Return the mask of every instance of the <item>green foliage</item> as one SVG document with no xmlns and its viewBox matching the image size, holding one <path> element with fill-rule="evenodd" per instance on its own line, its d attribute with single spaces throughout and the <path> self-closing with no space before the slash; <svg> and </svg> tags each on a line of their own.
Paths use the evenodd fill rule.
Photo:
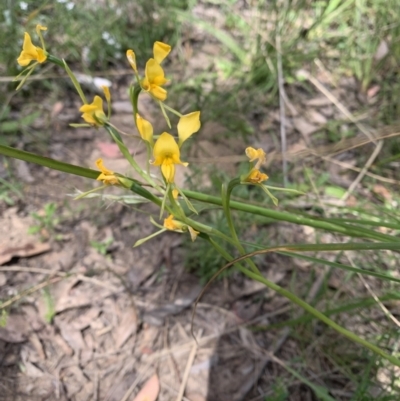
<svg viewBox="0 0 400 401">
<path fill-rule="evenodd" d="M 112 237 L 100 242 L 96 241 L 91 241 L 90 244 L 96 251 L 102 255 L 106 256 L 108 252 L 108 248 L 110 247 L 114 240 Z"/>
<path fill-rule="evenodd" d="M 62 236 L 56 235 L 56 230 L 57 226 L 60 222 L 60 218 L 57 215 L 57 204 L 51 202 L 44 205 L 41 212 L 34 212 L 30 215 L 35 219 L 36 223 L 29 228 L 28 233 L 31 234 L 41 233 L 42 238 L 46 238 L 52 234 L 56 240 L 62 239 Z"/>
</svg>

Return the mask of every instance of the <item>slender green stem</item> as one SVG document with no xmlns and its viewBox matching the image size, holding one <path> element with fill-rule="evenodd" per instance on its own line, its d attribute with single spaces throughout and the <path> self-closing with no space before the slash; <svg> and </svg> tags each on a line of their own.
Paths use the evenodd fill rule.
<svg viewBox="0 0 400 401">
<path fill-rule="evenodd" d="M 355 334 L 339 325 L 322 313 L 292 293 L 264 277 L 259 273 L 254 272 L 240 265 L 237 265 L 241 272 L 250 278 L 262 283 L 267 287 L 290 300 L 293 303 L 299 306 L 309 313 L 329 326 L 344 336 L 357 343 L 363 346 L 391 362 L 393 364 L 400 367 L 400 360 L 391 355 L 388 354 L 382 350 L 380 348 L 361 338 Z M 215 279 L 217 275 L 234 264 L 237 264 L 237 259 L 233 259 L 226 251 L 213 241 L 209 239 L 210 242 L 214 247 L 228 262 L 211 280 Z"/>
<path fill-rule="evenodd" d="M 275 221 L 285 221 L 300 225 L 305 225 L 354 237 L 367 238 L 384 242 L 400 242 L 398 237 L 380 233 L 364 227 L 359 227 L 351 226 L 346 222 L 341 223 L 337 221 L 326 220 L 319 217 L 309 217 L 293 213 L 274 210 L 231 200 L 229 203 L 230 208 L 237 210 L 254 214 L 273 219 Z M 85 168 L 38 155 L 6 146 L 0 144 L 0 154 L 44 166 L 56 170 L 88 178 L 95 179 L 99 176 L 99 172 L 91 169 Z M 221 198 L 189 190 L 181 190 L 188 198 L 223 207 Z M 122 142 L 128 157 L 132 158 L 124 144 Z M 146 177 L 150 178 L 146 173 Z"/>
<path fill-rule="evenodd" d="M 269 280 L 249 270 L 241 268 L 242 273 L 249 277 L 264 284 L 269 288 L 288 299 L 295 304 L 296 304 L 344 336 L 357 343 L 365 347 L 389 361 L 393 364 L 400 367 L 400 360 L 393 356 L 388 354 L 376 346 L 365 340 L 348 330 L 342 327 L 310 305 L 292 293 Z"/>
<path fill-rule="evenodd" d="M 63 69 L 65 68 L 64 61 L 50 54 L 47 54 L 47 61 L 52 62 L 52 63 L 57 65 L 63 68 Z"/>
<path fill-rule="evenodd" d="M 139 175 L 151 186 L 156 189 L 163 194 L 164 190 L 157 184 L 155 182 L 152 177 L 143 170 L 137 163 L 131 155 L 128 149 L 124 143 L 121 137 L 117 131 L 113 126 L 106 124 L 105 127 L 107 131 L 108 131 L 112 138 L 118 146 L 121 152 L 125 157 L 126 159 Z"/>
<path fill-rule="evenodd" d="M 50 168 L 54 170 L 61 171 L 66 173 L 84 177 L 89 178 L 96 180 L 100 173 L 101 172 L 90 169 L 55 160 L 53 159 L 38 155 L 25 151 L 2 145 L 0 145 L 0 154 L 10 157 L 44 166 Z"/>
<path fill-rule="evenodd" d="M 367 238 L 389 242 L 394 241 L 400 241 L 400 238 L 377 232 L 363 228 L 350 227 L 346 224 L 342 224 L 325 221 L 320 218 L 316 219 L 295 214 L 270 209 L 231 200 L 229 205 L 233 209 L 243 211 L 253 214 L 271 218 L 280 221 L 285 221 L 300 225 L 304 225 L 339 233 L 350 236 Z M 188 198 L 219 206 L 223 206 L 221 198 L 214 196 L 188 190 L 183 190 L 184 193 Z"/>
<path fill-rule="evenodd" d="M 182 117 L 182 114 L 180 113 L 176 110 L 170 107 L 164 103 L 163 104 L 164 108 L 174 114 L 178 116 L 178 117 Z"/>
<path fill-rule="evenodd" d="M 230 205 L 230 198 L 232 191 L 235 186 L 240 185 L 240 178 L 236 178 L 231 180 L 228 185 L 225 182 L 222 186 L 221 196 L 225 215 L 229 229 L 231 233 L 232 238 L 234 241 L 237 248 L 242 255 L 246 254 L 246 251 L 240 241 L 237 235 L 233 221 L 232 216 Z M 250 264 L 251 269 L 257 273 L 260 273 L 257 267 L 251 259 L 247 259 L 246 262 Z"/>
</svg>

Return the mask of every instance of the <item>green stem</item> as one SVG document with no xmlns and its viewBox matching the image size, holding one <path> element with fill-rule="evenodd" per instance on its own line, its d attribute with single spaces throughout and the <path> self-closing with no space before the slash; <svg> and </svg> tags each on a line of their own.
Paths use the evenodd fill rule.
<svg viewBox="0 0 400 401">
<path fill-rule="evenodd" d="M 326 324 L 344 336 L 379 355 L 389 361 L 393 364 L 400 367 L 400 360 L 386 353 L 378 347 L 365 340 L 348 330 L 342 327 L 310 305 L 287 290 L 259 275 L 247 269 L 241 269 L 242 273 L 251 278 L 264 284 L 269 288 L 288 299 L 302 308 L 306 311 Z"/>
<path fill-rule="evenodd" d="M 246 254 L 246 251 L 242 245 L 237 235 L 233 221 L 232 216 L 230 205 L 230 198 L 232 191 L 235 186 L 240 185 L 240 178 L 236 178 L 231 180 L 228 185 L 225 182 L 222 186 L 221 194 L 223 207 L 225 215 L 232 238 L 234 241 L 237 248 L 242 255 Z M 257 267 L 251 259 L 247 259 L 246 261 L 254 272 L 259 273 L 259 271 Z"/>
<path fill-rule="evenodd" d="M 304 225 L 339 233 L 350 236 L 367 238 L 389 242 L 400 241 L 400 238 L 380 233 L 363 228 L 350 227 L 347 225 L 325 221 L 321 221 L 321 218 L 316 219 L 286 212 L 278 211 L 253 205 L 230 200 L 230 208 L 241 211 L 274 219 L 280 221 L 285 221 L 300 225 Z M 184 193 L 188 198 L 219 206 L 223 206 L 222 199 L 218 197 L 197 192 L 188 190 L 183 190 Z"/>
<path fill-rule="evenodd" d="M 56 160 L 28 152 L 10 147 L 2 145 L 0 145 L 0 154 L 11 157 L 17 159 L 22 160 L 40 165 L 59 171 L 96 180 L 100 173 L 101 172 L 86 168 L 85 168 Z"/>
<path fill-rule="evenodd" d="M 362 227 L 349 226 L 345 221 L 342 225 L 337 221 L 332 221 L 308 217 L 297 214 L 279 211 L 230 200 L 229 204 L 232 209 L 250 213 L 273 219 L 275 221 L 285 221 L 300 225 L 304 225 L 339 233 L 350 236 L 363 238 L 367 238 L 384 242 L 399 242 L 400 239 L 394 236 L 384 234 Z M 56 170 L 71 174 L 93 179 L 97 179 L 99 172 L 91 169 L 85 168 L 38 155 L 6 146 L 0 144 L 0 154 L 44 166 Z M 215 205 L 222 206 L 222 200 L 221 198 L 189 190 L 181 190 L 188 198 Z M 125 146 L 128 156 L 132 159 L 129 153 Z M 146 177 L 150 178 L 147 174 Z"/>
<path fill-rule="evenodd" d="M 182 117 L 183 115 L 174 109 L 168 106 L 164 103 L 163 104 L 164 108 L 174 114 L 178 116 L 178 117 Z"/>
<path fill-rule="evenodd" d="M 400 367 L 400 360 L 386 353 L 378 347 L 359 337 L 355 334 L 339 325 L 322 313 L 292 293 L 269 280 L 265 278 L 260 274 L 249 270 L 238 264 L 239 270 L 248 277 L 262 283 L 267 287 L 290 300 L 293 303 L 299 306 L 309 313 L 335 330 L 344 336 L 370 350 L 391 362 L 393 364 Z M 224 270 L 237 263 L 237 259 L 233 259 L 228 253 L 217 244 L 209 238 L 209 241 L 214 247 L 228 262 L 210 281 L 212 281 Z"/>
<path fill-rule="evenodd" d="M 156 189 L 163 194 L 164 190 L 157 184 L 155 182 L 152 177 L 148 174 L 139 166 L 131 155 L 128 149 L 124 143 L 121 137 L 117 131 L 112 125 L 106 124 L 105 127 L 111 136 L 114 141 L 118 146 L 121 152 L 125 157 L 126 159 L 139 175 L 151 186 Z"/>
</svg>

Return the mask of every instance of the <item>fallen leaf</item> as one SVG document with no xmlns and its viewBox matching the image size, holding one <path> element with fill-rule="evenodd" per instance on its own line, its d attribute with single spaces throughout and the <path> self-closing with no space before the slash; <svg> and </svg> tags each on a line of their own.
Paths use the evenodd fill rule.
<svg viewBox="0 0 400 401">
<path fill-rule="evenodd" d="M 315 132 L 319 130 L 320 127 L 314 125 L 309 123 L 305 118 L 301 117 L 293 118 L 293 122 L 296 129 L 297 130 L 305 137 L 307 137 Z"/>
<path fill-rule="evenodd" d="M 0 265 L 4 264 L 10 261 L 14 257 L 28 257 L 40 254 L 49 251 L 52 247 L 47 243 L 27 243 L 20 246 L 9 246 L 11 245 L 0 246 Z"/>
<path fill-rule="evenodd" d="M 113 337 L 115 341 L 116 348 L 118 349 L 127 341 L 130 336 L 136 332 L 137 326 L 137 318 L 136 314 L 132 308 L 128 308 L 123 316 L 121 320 L 116 328 L 113 332 Z"/>
<path fill-rule="evenodd" d="M 0 327 L 0 340 L 2 340 L 11 343 L 18 343 L 26 341 L 31 331 L 31 328 L 28 322 L 24 315 L 18 314 L 12 314 L 7 317 L 6 326 L 4 327 Z"/>
<path fill-rule="evenodd" d="M 160 386 L 159 381 L 157 374 L 154 374 L 144 385 L 142 388 L 133 400 L 134 401 L 155 401 L 157 398 L 160 390 Z"/>
</svg>

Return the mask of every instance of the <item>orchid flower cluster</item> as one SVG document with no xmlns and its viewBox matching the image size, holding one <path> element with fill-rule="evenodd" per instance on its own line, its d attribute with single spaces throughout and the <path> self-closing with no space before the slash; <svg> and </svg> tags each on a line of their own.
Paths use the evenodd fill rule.
<svg viewBox="0 0 400 401">
<path fill-rule="evenodd" d="M 18 88 L 20 88 L 37 65 L 49 61 L 59 65 L 65 69 L 74 85 L 83 103 L 79 110 L 82 114 L 83 124 L 71 124 L 74 126 L 101 127 L 106 129 L 134 169 L 140 175 L 144 182 L 140 182 L 110 170 L 104 164 L 102 159 L 96 160 L 96 165 L 100 172 L 97 179 L 104 184 L 100 189 L 110 185 L 117 185 L 132 189 L 132 185 L 139 186 L 145 191 L 144 186 L 151 186 L 159 195 L 147 194 L 147 198 L 152 200 L 160 206 L 160 219 L 167 212 L 162 225 L 152 221 L 160 230 L 157 234 L 166 230 L 178 232 L 189 232 L 193 242 L 201 232 L 208 231 L 206 227 L 186 215 L 180 201 L 185 203 L 191 211 L 197 214 L 196 210 L 180 188 L 175 183 L 176 166 L 188 166 L 187 162 L 181 160 L 181 150 L 184 143 L 201 129 L 200 111 L 194 111 L 184 115 L 166 104 L 168 93 L 165 87 L 169 82 L 161 65 L 171 51 L 171 45 L 158 41 L 153 44 L 153 57 L 146 62 L 144 69 L 144 76 L 140 76 L 135 53 L 131 48 L 126 53 L 127 60 L 132 68 L 136 83 L 131 84 L 129 91 L 133 109 L 134 123 L 139 134 L 147 149 L 148 161 L 146 170 L 139 166 L 124 144 L 119 131 L 111 122 L 111 94 L 109 88 L 103 85 L 102 89 L 107 105 L 107 112 L 104 111 L 103 98 L 97 94 L 89 104 L 78 81 L 64 60 L 61 60 L 47 52 L 42 34 L 47 28 L 37 24 L 36 32 L 40 40 L 42 47 L 34 46 L 29 33 L 25 33 L 22 51 L 17 61 L 22 67 L 27 67 L 17 78 L 24 76 Z M 179 120 L 176 128 L 177 134 L 176 139 L 170 132 L 154 133 L 153 125 L 142 116 L 138 109 L 138 96 L 143 93 L 148 95 L 157 103 L 170 129 L 171 125 L 168 113 L 172 113 L 178 116 Z M 256 149 L 248 147 L 245 152 L 251 163 L 255 162 L 248 173 L 240 177 L 240 184 L 260 185 L 275 202 L 275 198 L 262 183 L 267 180 L 269 176 L 259 170 L 266 160 L 266 153 L 261 149 Z M 160 168 L 161 178 L 150 172 L 150 165 Z M 137 246 L 150 238 L 138 240 Z M 78 197 L 83 197 L 86 193 Z"/>
<path fill-rule="evenodd" d="M 247 147 L 245 153 L 249 161 L 248 172 L 221 184 L 221 196 L 214 196 L 201 192 L 180 188 L 175 181 L 176 169 L 187 166 L 188 162 L 182 161 L 181 150 L 201 127 L 200 111 L 193 111 L 184 115 L 166 104 L 168 97 L 167 85 L 171 82 L 166 76 L 162 64 L 171 51 L 171 46 L 162 42 L 154 42 L 153 57 L 148 60 L 141 75 L 134 51 L 130 49 L 126 52 L 127 60 L 133 71 L 134 81 L 129 87 L 129 94 L 133 112 L 133 125 L 139 134 L 129 134 L 139 138 L 147 148 L 146 167 L 141 167 L 124 142 L 122 132 L 111 122 L 112 104 L 110 89 L 103 86 L 103 96 L 96 95 L 90 103 L 67 62 L 47 52 L 42 34 L 47 28 L 37 24 L 36 33 L 40 41 L 40 47 L 34 44 L 29 33 L 25 33 L 22 49 L 17 61 L 23 70 L 16 78 L 19 82 L 17 89 L 21 88 L 37 67 L 47 62 L 56 64 L 67 73 L 82 102 L 80 109 L 83 122 L 70 125 L 100 128 L 106 130 L 139 178 L 133 178 L 108 169 L 100 158 L 96 161 L 97 171 L 77 166 L 0 144 L 0 154 L 39 164 L 50 168 L 100 181 L 104 184 L 75 198 L 82 198 L 93 192 L 113 186 L 119 186 L 133 193 L 137 202 L 149 201 L 160 207 L 159 221 L 150 216 L 151 221 L 159 230 L 148 237 L 136 241 L 135 247 L 167 230 L 179 233 L 189 234 L 193 241 L 199 237 L 216 250 L 228 262 L 213 278 L 232 265 L 249 278 L 258 281 L 286 298 L 343 335 L 396 365 L 400 367 L 400 360 L 341 326 L 290 291 L 263 276 L 251 257 L 257 254 L 281 251 L 296 258 L 296 252 L 344 250 L 367 250 L 371 248 L 371 242 L 362 243 L 310 244 L 279 246 L 268 246 L 250 253 L 247 249 L 255 244 L 241 242 L 235 228 L 232 210 L 236 209 L 249 214 L 263 216 L 278 221 L 285 221 L 326 230 L 344 235 L 378 241 L 373 249 L 399 250 L 399 244 L 392 236 L 366 228 L 365 224 L 349 223 L 348 219 L 342 222 L 338 219 L 327 219 L 285 211 L 280 211 L 239 201 L 231 201 L 232 190 L 241 185 L 253 185 L 263 190 L 276 206 L 278 201 L 269 190 L 282 191 L 303 195 L 300 191 L 288 188 L 273 187 L 265 184 L 269 177 L 262 170 L 267 158 L 264 150 Z M 159 105 L 161 113 L 169 128 L 167 132 L 155 132 L 152 124 L 144 118 L 144 113 L 138 108 L 138 100 L 141 95 L 149 96 Z M 228 234 L 201 222 L 201 217 L 192 202 L 222 208 L 229 230 Z M 353 273 L 366 274 L 366 270 L 340 264 L 340 268 L 346 269 Z M 178 125 L 172 129 L 169 117 L 169 112 L 179 117 Z M 317 262 L 326 263 L 322 258 L 313 258 Z M 108 107 L 102 103 L 104 98 Z M 232 248 L 236 254 L 231 253 Z"/>
</svg>

